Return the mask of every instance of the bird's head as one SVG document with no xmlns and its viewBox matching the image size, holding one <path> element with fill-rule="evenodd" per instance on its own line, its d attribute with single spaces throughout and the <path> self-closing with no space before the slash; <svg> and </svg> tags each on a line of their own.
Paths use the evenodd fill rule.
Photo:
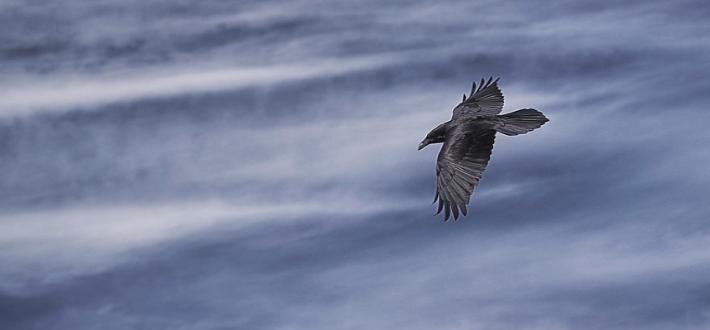
<svg viewBox="0 0 710 330">
<path fill-rule="evenodd" d="M 443 143 L 445 140 L 449 122 L 441 124 L 428 133 L 424 139 L 420 143 L 417 150 L 420 150 L 430 144 L 437 143 Z"/>
</svg>

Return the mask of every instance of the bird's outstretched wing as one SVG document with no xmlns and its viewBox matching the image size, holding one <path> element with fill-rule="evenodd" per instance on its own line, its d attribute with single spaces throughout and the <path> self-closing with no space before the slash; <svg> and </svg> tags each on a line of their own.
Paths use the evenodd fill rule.
<svg viewBox="0 0 710 330">
<path fill-rule="evenodd" d="M 437 178 L 437 190 L 434 202 L 439 201 L 437 214 L 444 210 L 444 221 L 448 220 L 452 213 L 455 220 L 459 215 L 459 210 L 464 215 L 468 214 L 466 206 L 475 187 L 478 183 L 489 161 L 493 147 L 496 131 L 471 123 L 458 125 L 449 135 L 443 145 L 438 156 L 436 168 Z"/>
<path fill-rule="evenodd" d="M 498 86 L 498 78 L 494 80 L 491 76 L 486 82 L 483 78 L 477 87 L 475 82 L 473 82 L 471 93 L 467 99 L 464 94 L 464 100 L 453 109 L 453 119 L 465 117 L 488 116 L 497 115 L 502 111 L 504 100 L 503 95 Z"/>
</svg>

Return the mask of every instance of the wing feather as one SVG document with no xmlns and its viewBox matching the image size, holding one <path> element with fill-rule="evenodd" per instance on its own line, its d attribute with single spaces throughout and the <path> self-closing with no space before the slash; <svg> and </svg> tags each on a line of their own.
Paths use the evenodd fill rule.
<svg viewBox="0 0 710 330">
<path fill-rule="evenodd" d="M 446 221 L 453 215 L 455 221 L 461 214 L 466 215 L 468 211 L 466 206 L 490 159 L 495 137 L 495 130 L 485 128 L 474 123 L 470 123 L 457 126 L 452 130 L 441 149 L 437 160 L 437 189 L 435 197 L 439 202 L 437 214 L 444 212 L 444 220 Z M 484 86 L 488 83 L 484 82 Z"/>
<path fill-rule="evenodd" d="M 453 113 L 453 119 L 465 117 L 488 116 L 498 115 L 502 110 L 504 101 L 504 97 L 498 86 L 499 78 L 494 79 L 490 76 L 487 81 L 483 77 L 477 87 L 475 80 L 473 83 L 470 95 L 454 108 Z"/>
</svg>

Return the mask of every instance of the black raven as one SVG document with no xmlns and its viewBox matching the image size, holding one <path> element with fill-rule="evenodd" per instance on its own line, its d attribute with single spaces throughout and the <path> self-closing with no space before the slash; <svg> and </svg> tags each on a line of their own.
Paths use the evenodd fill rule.
<svg viewBox="0 0 710 330">
<path fill-rule="evenodd" d="M 460 211 L 466 216 L 467 206 L 474 188 L 478 183 L 489 161 L 493 147 L 496 131 L 510 136 L 524 134 L 542 126 L 548 119 L 540 112 L 534 109 L 523 109 L 503 115 L 498 115 L 503 109 L 504 97 L 498 86 L 498 80 L 491 77 L 486 81 L 482 78 L 477 88 L 475 81 L 468 99 L 464 93 L 463 101 L 454 108 L 452 119 L 439 125 L 426 135 L 425 139 L 419 145 L 419 150 L 432 143 L 443 143 L 436 163 L 437 187 L 434 202 L 439 201 L 437 214 L 444 210 L 444 221 L 448 220 L 451 213 L 456 221 Z"/>
</svg>

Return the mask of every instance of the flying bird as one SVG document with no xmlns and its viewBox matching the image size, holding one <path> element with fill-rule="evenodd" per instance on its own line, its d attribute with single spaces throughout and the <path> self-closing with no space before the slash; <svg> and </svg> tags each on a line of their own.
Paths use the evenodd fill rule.
<svg viewBox="0 0 710 330">
<path fill-rule="evenodd" d="M 524 134 L 540 127 L 549 120 L 541 112 L 530 108 L 522 109 L 503 115 L 498 115 L 503 109 L 504 97 L 498 86 L 499 77 L 494 80 L 491 76 L 487 81 L 483 78 L 478 85 L 474 82 L 469 96 L 463 95 L 463 101 L 454 108 L 451 120 L 441 124 L 429 132 L 419 146 L 419 150 L 430 144 L 443 143 L 437 158 L 436 167 L 437 182 L 434 203 L 439 202 L 436 215 L 444 211 L 444 221 L 448 220 L 452 214 L 455 221 L 461 213 L 467 215 L 467 206 L 474 189 L 479 182 L 491 156 L 496 133 L 499 132 L 509 136 Z"/>
</svg>

